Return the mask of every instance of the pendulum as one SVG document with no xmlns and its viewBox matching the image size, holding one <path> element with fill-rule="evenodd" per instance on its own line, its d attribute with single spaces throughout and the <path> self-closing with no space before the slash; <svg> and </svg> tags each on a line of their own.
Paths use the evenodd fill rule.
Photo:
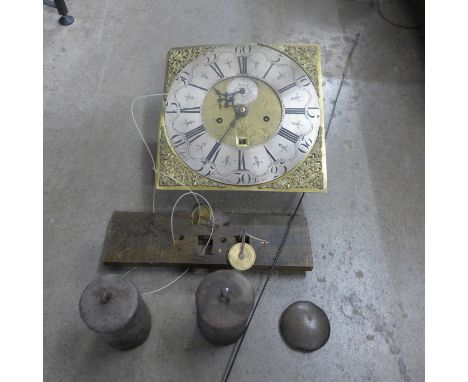
<svg viewBox="0 0 468 382">
<path fill-rule="evenodd" d="M 296 350 L 307 352 L 316 350 L 323 346 L 328 341 L 330 334 L 330 325 L 328 317 L 321 308 L 309 301 L 297 301 L 285 309 L 280 319 L 280 330 L 283 338 L 290 347 Z"/>
</svg>

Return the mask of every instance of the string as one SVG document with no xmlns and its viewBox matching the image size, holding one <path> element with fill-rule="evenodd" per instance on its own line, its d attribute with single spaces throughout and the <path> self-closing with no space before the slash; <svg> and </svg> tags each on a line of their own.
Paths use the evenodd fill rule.
<svg viewBox="0 0 468 382">
<path fill-rule="evenodd" d="M 190 194 L 193 195 L 198 205 L 199 211 L 201 211 L 201 206 L 198 197 L 202 198 L 209 207 L 211 219 L 211 230 L 209 238 L 205 246 L 202 251 L 202 255 L 204 253 L 210 242 L 214 231 L 214 213 L 210 204 L 206 198 L 200 194 L 192 191 L 191 189 L 181 182 L 167 174 L 158 170 L 152 153 L 147 142 L 144 137 L 139 127 L 134 114 L 133 108 L 136 102 L 145 98 L 157 96 L 164 96 L 168 93 L 155 93 L 141 96 L 136 98 L 132 101 L 130 109 L 134 125 L 151 159 L 153 171 L 172 180 L 177 184 L 183 187 L 189 191 L 178 198 L 172 209 L 171 216 L 171 232 L 173 241 L 175 244 L 175 239 L 173 225 L 173 217 L 175 209 L 179 201 L 184 197 Z M 167 284 L 153 291 L 142 293 L 144 295 L 156 293 L 165 289 L 180 279 L 184 275 L 187 273 L 190 268 L 186 268 L 179 276 Z M 153 185 L 152 212 L 155 213 L 155 197 L 156 189 Z M 123 274 L 124 277 L 138 266 L 135 266 Z M 200 221 L 200 214 L 199 215 L 199 223 Z"/>
</svg>

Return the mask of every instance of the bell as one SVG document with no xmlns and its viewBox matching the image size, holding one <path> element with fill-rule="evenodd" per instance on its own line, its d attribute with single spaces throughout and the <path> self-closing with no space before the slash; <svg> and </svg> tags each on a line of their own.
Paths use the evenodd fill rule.
<svg viewBox="0 0 468 382">
<path fill-rule="evenodd" d="M 328 317 L 321 308 L 309 301 L 297 301 L 285 309 L 280 319 L 280 330 L 283 338 L 290 347 L 296 350 L 307 352 L 317 350 L 327 342 L 330 335 L 330 325 Z"/>
<path fill-rule="evenodd" d="M 126 350 L 134 348 L 143 343 L 147 338 L 150 332 L 151 326 L 151 316 L 148 308 L 134 284 L 121 275 L 106 275 L 93 280 L 84 291 L 79 302 L 79 307 L 80 315 L 84 323 L 92 330 L 102 337 L 104 341 L 113 347 L 122 350 Z"/>
<path fill-rule="evenodd" d="M 237 341 L 245 331 L 248 321 L 254 305 L 254 289 L 248 280 L 242 275 L 236 271 L 230 270 L 220 270 L 211 273 L 204 278 L 200 284 L 196 292 L 196 297 L 197 319 L 199 328 L 204 338 L 214 345 L 223 346 L 231 344 Z"/>
</svg>

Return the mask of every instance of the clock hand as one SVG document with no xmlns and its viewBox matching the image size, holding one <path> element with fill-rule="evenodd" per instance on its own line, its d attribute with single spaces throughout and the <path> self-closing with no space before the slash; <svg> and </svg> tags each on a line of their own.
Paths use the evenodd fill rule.
<svg viewBox="0 0 468 382">
<path fill-rule="evenodd" d="M 226 107 L 235 106 L 234 104 L 235 98 L 233 97 L 237 94 L 245 94 L 245 90 L 244 88 L 240 88 L 240 89 L 231 93 L 228 92 L 224 93 L 219 90 L 220 89 L 214 88 L 215 91 L 218 97 L 218 100 L 220 107 Z M 221 103 L 224 102 L 224 105 Z"/>
<path fill-rule="evenodd" d="M 228 127 L 219 140 L 215 145 L 212 150 L 213 152 L 213 149 L 219 147 L 222 142 L 231 129 L 233 129 L 235 125 L 236 122 L 241 115 L 240 115 L 236 113 L 236 117 L 230 123 Z M 211 167 L 213 165 L 214 161 L 214 159 L 212 162 L 211 158 L 207 158 L 211 156 L 211 151 L 209 155 L 208 153 L 208 157 L 202 160 L 202 161 L 204 164 L 211 163 Z"/>
<path fill-rule="evenodd" d="M 226 136 L 235 126 L 238 119 L 247 115 L 247 110 L 246 106 L 242 105 L 241 105 L 236 108 L 235 115 L 236 113 L 235 117 L 230 123 L 228 127 L 219 140 L 215 145 L 212 150 L 219 147 L 222 142 Z M 203 160 L 205 164 L 211 161 L 208 157 Z M 211 153 L 207 156 L 211 157 Z"/>
<path fill-rule="evenodd" d="M 239 118 L 244 117 L 246 116 L 248 112 L 248 108 L 244 105 L 238 105 L 235 110 L 235 116 L 234 120 L 231 121 L 228 127 L 222 136 L 219 141 L 221 143 L 222 141 L 229 132 L 234 128 L 236 123 Z"/>
<path fill-rule="evenodd" d="M 234 128 L 237 121 L 241 116 L 240 114 L 236 112 L 236 116 L 235 117 L 230 123 L 228 127 L 224 133 L 221 137 L 219 141 L 219 143 L 221 143 L 228 133 Z"/>
</svg>

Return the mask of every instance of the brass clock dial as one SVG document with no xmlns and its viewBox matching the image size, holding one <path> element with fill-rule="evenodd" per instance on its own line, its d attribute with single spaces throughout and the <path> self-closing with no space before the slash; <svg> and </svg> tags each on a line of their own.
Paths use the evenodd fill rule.
<svg viewBox="0 0 468 382">
<path fill-rule="evenodd" d="M 230 186 L 249 186 L 262 184 L 276 179 L 295 169 L 308 157 L 317 139 L 321 121 L 319 96 L 308 75 L 293 59 L 273 48 L 262 45 L 219 46 L 189 62 L 178 74 L 168 90 L 164 118 L 167 137 L 172 149 L 187 166 L 197 173 L 211 180 Z"/>
<path fill-rule="evenodd" d="M 234 148 L 244 149 L 263 144 L 275 135 L 281 122 L 282 112 L 281 102 L 275 91 L 264 81 L 257 79 L 253 80 L 246 77 L 233 77 L 222 80 L 212 87 L 205 98 L 202 110 L 203 125 L 209 134 L 219 141 L 229 126 L 232 120 L 236 118 L 237 108 L 244 106 L 246 110 L 244 116 L 236 121 L 235 126 L 228 131 L 222 142 Z"/>
</svg>

